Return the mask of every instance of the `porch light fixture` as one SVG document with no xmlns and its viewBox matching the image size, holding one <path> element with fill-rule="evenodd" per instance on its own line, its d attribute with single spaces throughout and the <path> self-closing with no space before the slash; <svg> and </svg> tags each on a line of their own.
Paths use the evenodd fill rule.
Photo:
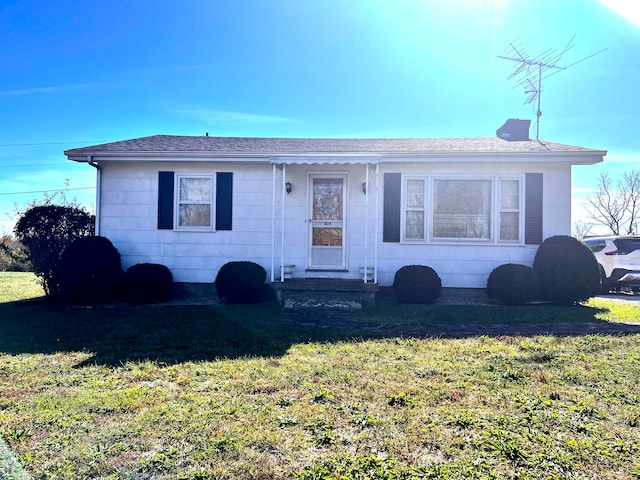
<svg viewBox="0 0 640 480">
<path fill-rule="evenodd" d="M 363 194 L 367 195 L 367 183 L 365 182 L 362 183 L 362 188 Z"/>
<path fill-rule="evenodd" d="M 285 190 L 287 194 L 290 194 L 292 191 L 292 186 L 291 182 L 286 182 L 285 185 Z"/>
</svg>

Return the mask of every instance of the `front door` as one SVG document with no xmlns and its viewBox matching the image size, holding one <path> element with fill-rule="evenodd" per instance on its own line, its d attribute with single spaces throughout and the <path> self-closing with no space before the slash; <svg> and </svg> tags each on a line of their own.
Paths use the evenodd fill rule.
<svg viewBox="0 0 640 480">
<path fill-rule="evenodd" d="M 345 233 L 345 196 L 346 174 L 322 175 L 313 174 L 309 176 L 310 194 L 310 227 L 309 236 L 310 240 L 309 269 L 342 270 L 346 269 L 346 259 L 344 243 Z"/>
</svg>

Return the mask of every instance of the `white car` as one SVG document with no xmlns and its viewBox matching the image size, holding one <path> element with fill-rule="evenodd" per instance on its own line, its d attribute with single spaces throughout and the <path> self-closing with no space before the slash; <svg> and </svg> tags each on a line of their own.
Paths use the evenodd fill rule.
<svg viewBox="0 0 640 480">
<path fill-rule="evenodd" d="M 602 293 L 606 293 L 611 290 L 629 292 L 640 292 L 640 236 L 607 236 L 586 238 L 582 240 L 593 252 L 600 266 L 603 283 Z"/>
</svg>

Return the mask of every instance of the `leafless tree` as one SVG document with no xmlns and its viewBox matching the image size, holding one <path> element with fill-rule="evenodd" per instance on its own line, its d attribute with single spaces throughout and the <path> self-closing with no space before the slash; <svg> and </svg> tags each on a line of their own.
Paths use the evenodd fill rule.
<svg viewBox="0 0 640 480">
<path fill-rule="evenodd" d="M 590 234 L 593 227 L 592 223 L 581 221 L 575 221 L 572 230 L 572 236 L 577 239 L 581 240 Z"/>
<path fill-rule="evenodd" d="M 627 214 L 627 225 L 626 234 L 632 234 L 637 233 L 633 230 L 637 229 L 638 216 L 640 216 L 640 170 L 633 169 L 624 173 L 623 180 L 621 183 L 621 191 L 623 196 L 627 201 L 627 206 L 626 210 Z"/>
<path fill-rule="evenodd" d="M 633 234 L 640 214 L 640 170 L 633 169 L 624 173 L 623 177 L 616 185 L 608 172 L 601 172 L 598 178 L 598 185 L 596 191 L 586 199 L 585 207 L 588 215 L 595 225 L 601 225 L 610 229 L 612 234 L 616 235 Z"/>
</svg>

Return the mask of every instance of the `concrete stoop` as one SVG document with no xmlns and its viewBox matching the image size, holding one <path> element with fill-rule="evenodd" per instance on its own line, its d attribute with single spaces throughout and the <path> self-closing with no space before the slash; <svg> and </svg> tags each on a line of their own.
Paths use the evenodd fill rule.
<svg viewBox="0 0 640 480">
<path fill-rule="evenodd" d="M 284 282 L 277 282 L 271 284 L 276 293 L 278 302 L 286 308 L 320 308 L 343 309 L 358 309 L 365 305 L 375 305 L 375 298 L 378 291 L 378 285 L 355 280 L 329 279 L 292 279 Z"/>
<path fill-rule="evenodd" d="M 324 294 L 301 292 L 286 292 L 283 296 L 281 303 L 286 308 L 323 308 L 346 309 L 358 309 L 362 308 L 363 300 L 360 296 L 356 296 L 342 292 L 328 293 Z"/>
</svg>

